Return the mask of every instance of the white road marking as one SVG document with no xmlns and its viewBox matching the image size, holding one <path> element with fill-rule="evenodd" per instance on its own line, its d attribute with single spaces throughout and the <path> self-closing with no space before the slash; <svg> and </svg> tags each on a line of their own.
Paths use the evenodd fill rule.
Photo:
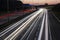
<svg viewBox="0 0 60 40">
<path fill-rule="evenodd" d="M 38 39 L 39 40 L 43 40 L 41 39 L 42 37 L 44 25 L 45 25 L 45 40 L 48 40 L 48 13 L 47 9 L 44 9 L 43 13 L 44 11 L 44 15 L 41 27 L 40 32 Z M 45 20 L 45 21 L 44 22 L 44 20 Z M 44 24 L 44 23 L 45 23 L 46 24 Z"/>
<path fill-rule="evenodd" d="M 54 17 L 59 21 L 57 22 L 60 22 L 59 18 L 54 14 L 52 13 Z"/>
<path fill-rule="evenodd" d="M 45 13 L 42 21 L 40 32 L 39 35 L 38 40 L 41 40 L 43 32 L 44 25 L 45 15 Z"/>
<path fill-rule="evenodd" d="M 45 11 L 46 16 L 45 27 L 45 40 L 48 40 L 48 12 L 46 8 Z"/>
</svg>

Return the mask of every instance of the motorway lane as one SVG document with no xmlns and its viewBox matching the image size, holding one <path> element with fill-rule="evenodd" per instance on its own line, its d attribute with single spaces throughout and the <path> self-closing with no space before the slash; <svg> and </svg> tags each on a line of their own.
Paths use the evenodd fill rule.
<svg viewBox="0 0 60 40">
<path fill-rule="evenodd" d="M 31 31 L 27 33 L 26 31 L 26 34 L 20 40 L 50 40 L 48 37 L 50 37 L 50 35 L 48 36 L 49 33 L 48 33 L 48 27 L 49 27 L 47 19 L 48 20 L 48 15 L 47 15 L 48 13 L 47 13 L 48 11 L 46 9 L 44 9 L 43 14 L 44 14 L 43 17 L 39 21 L 37 20 L 36 23 L 34 25 Z M 39 33 L 39 30 L 38 29 L 40 29 L 40 33 Z M 42 15 L 39 15 L 42 16 Z M 38 35 L 38 34 L 40 34 Z M 38 22 L 37 21 L 38 21 Z M 42 22 L 42 23 L 41 23 Z M 38 31 L 37 31 L 38 30 Z M 29 34 L 28 33 L 29 33 Z M 27 34 L 28 34 L 28 35 Z M 38 37 L 39 36 L 39 37 Z M 24 37 L 25 37 L 25 38 Z"/>
<path fill-rule="evenodd" d="M 38 40 L 50 40 L 50 36 L 51 36 L 49 33 L 49 23 L 48 14 L 48 10 L 46 9 L 45 8 L 43 12 L 44 14 L 44 15 L 41 26 L 39 35 Z"/>
<path fill-rule="evenodd" d="M 15 27 L 18 25 L 24 22 L 23 20 L 25 20 L 25 22 L 28 18 L 29 20 L 29 16 L 27 17 L 20 21 L 19 21 L 5 30 L 4 31 L 0 33 L 0 39 L 4 39 L 5 37 L 11 33 L 16 29 L 19 27 Z M 30 15 L 30 17 L 36 14 L 37 16 L 36 12 L 39 12 L 38 11 L 34 12 L 34 13 Z M 12 31 L 12 29 L 13 29 L 13 30 Z"/>
<path fill-rule="evenodd" d="M 20 26 L 23 22 L 25 22 L 27 19 L 29 19 L 30 17 L 33 16 L 36 12 L 32 13 L 32 14 L 24 18 L 23 19 L 17 22 L 18 22 L 13 24 L 13 25 L 9 25 L 9 27 L 5 30 L 0 33 L 0 37 L 2 37 L 3 35 L 6 35 L 7 31 L 10 34 L 9 32 L 12 31 L 12 32 L 17 28 L 19 28 L 17 26 Z M 19 24 L 21 24 L 19 25 Z M 13 29 L 13 30 L 12 30 Z M 5 37 L 6 37 L 6 36 Z"/>
<path fill-rule="evenodd" d="M 17 36 L 18 38 L 18 35 L 24 31 L 25 31 L 25 29 L 33 22 L 31 21 L 35 21 L 33 20 L 37 18 L 36 17 L 40 14 L 41 11 L 42 13 L 43 9 L 39 9 L 35 15 L 31 17 L 24 23 L 17 29 L 6 38 L 4 39 L 6 40 L 10 39 L 8 40 L 14 40 Z"/>
<path fill-rule="evenodd" d="M 43 13 L 41 13 L 35 20 L 27 31 L 20 40 L 33 40 L 38 38 L 35 36 L 39 35 L 37 34 L 38 30 L 37 32 L 38 28 L 41 28 L 39 26 L 41 22 L 43 15 Z M 30 28 L 30 32 L 29 30 Z"/>
<path fill-rule="evenodd" d="M 52 40 L 60 40 L 60 21 L 58 20 L 56 19 L 59 19 L 55 17 L 57 16 L 54 16 L 54 13 L 49 12 L 49 20 L 50 28 L 52 36 Z"/>
<path fill-rule="evenodd" d="M 19 35 L 19 33 L 21 33 L 24 28 L 27 28 L 35 18 L 35 17 L 37 17 L 38 15 L 41 11 L 39 10 L 35 15 L 30 18 L 24 23 L 15 31 L 5 39 L 15 39 Z M 14 36 L 12 36 L 13 34 Z M 17 31 L 19 31 L 17 32 Z M 22 27 L 22 28 L 21 28 Z M 15 35 L 14 34 L 15 34 Z M 12 36 L 12 37 L 11 36 Z"/>
<path fill-rule="evenodd" d="M 45 17 L 45 13 L 42 21 L 40 30 L 38 40 L 42 40 L 42 38 L 44 27 Z"/>
<path fill-rule="evenodd" d="M 48 24 L 49 22 L 48 22 L 48 12 L 47 9 L 44 9 L 43 12 L 44 15 L 43 15 L 42 19 L 39 20 L 39 21 L 37 20 L 30 32 L 29 31 L 28 32 L 26 32 L 26 34 L 23 35 L 23 37 L 20 40 L 51 40 L 50 37 L 52 35 L 48 32 L 49 31 L 48 29 L 49 29 L 49 25 Z M 40 29 L 40 34 L 38 28 Z M 40 26 L 38 26 L 40 24 Z M 42 16 L 42 15 L 39 15 Z M 41 22 L 43 22 L 41 23 Z M 24 38 L 24 37 L 26 37 Z M 42 14 L 42 13 L 41 14 Z M 41 20 L 42 20 L 42 21 Z M 38 21 L 38 22 L 37 21 Z M 40 22 L 40 23 L 39 23 Z M 37 30 L 38 30 L 38 31 Z M 29 33 L 29 34 L 28 33 Z M 38 35 L 39 34 L 39 35 Z M 48 36 L 49 35 L 49 36 Z"/>
</svg>

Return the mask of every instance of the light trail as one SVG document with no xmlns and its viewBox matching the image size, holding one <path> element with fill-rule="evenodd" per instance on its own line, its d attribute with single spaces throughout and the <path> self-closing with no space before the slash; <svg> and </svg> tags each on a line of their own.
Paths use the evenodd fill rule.
<svg viewBox="0 0 60 40">
<path fill-rule="evenodd" d="M 22 32 L 23 29 L 27 27 L 26 26 L 30 24 L 34 19 L 35 18 L 40 14 L 41 11 L 42 13 L 43 9 L 39 9 L 35 15 L 31 17 L 24 23 L 17 29 L 6 38 L 3 40 L 9 40 L 7 39 L 12 40 L 13 40 L 18 36 L 20 32 Z"/>
</svg>

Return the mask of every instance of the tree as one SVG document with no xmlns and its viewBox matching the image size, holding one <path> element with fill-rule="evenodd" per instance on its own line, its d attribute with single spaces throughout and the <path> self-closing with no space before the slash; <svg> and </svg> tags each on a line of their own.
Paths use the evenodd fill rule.
<svg viewBox="0 0 60 40">
<path fill-rule="evenodd" d="M 17 1 L 16 6 L 17 11 L 18 10 L 22 10 L 23 8 L 23 3 L 21 1 Z"/>
</svg>

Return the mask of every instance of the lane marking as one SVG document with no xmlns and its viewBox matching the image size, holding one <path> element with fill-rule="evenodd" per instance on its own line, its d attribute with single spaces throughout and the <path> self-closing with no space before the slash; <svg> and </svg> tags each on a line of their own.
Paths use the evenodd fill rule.
<svg viewBox="0 0 60 40">
<path fill-rule="evenodd" d="M 45 11 L 46 16 L 45 27 L 45 40 L 48 40 L 48 12 L 46 8 Z"/>
<path fill-rule="evenodd" d="M 46 14 L 44 14 L 42 22 L 40 31 L 39 35 L 38 40 L 41 40 L 43 32 L 44 25 L 45 15 Z"/>
<path fill-rule="evenodd" d="M 52 13 L 54 17 L 59 21 L 57 22 L 60 22 L 59 18 L 54 14 Z"/>
</svg>

